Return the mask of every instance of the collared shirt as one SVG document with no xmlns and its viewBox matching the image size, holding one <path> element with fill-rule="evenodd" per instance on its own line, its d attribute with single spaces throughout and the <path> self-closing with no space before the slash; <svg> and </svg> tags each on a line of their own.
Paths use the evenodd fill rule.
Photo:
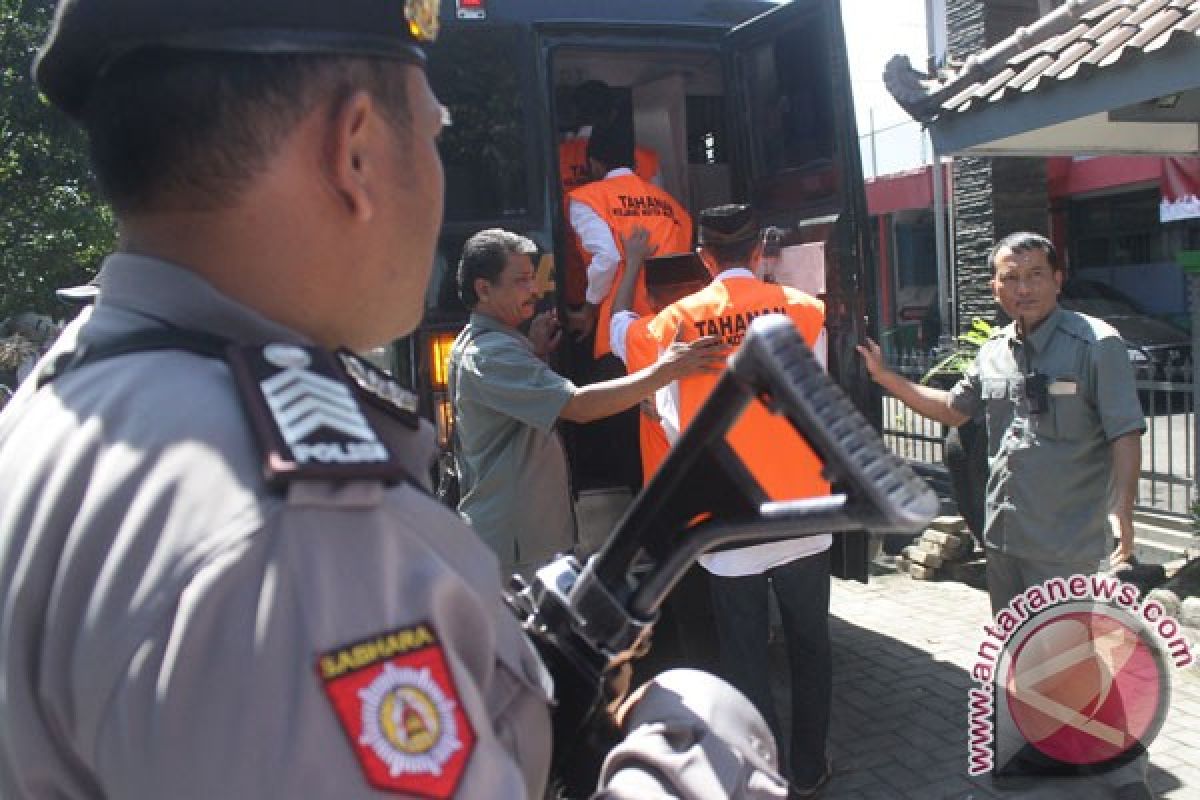
<svg viewBox="0 0 1200 800">
<path fill-rule="evenodd" d="M 570 221 L 585 251 L 593 256 L 587 267 L 588 284 L 586 294 L 586 302 L 599 306 L 611 290 L 621 257 L 620 251 L 609 226 L 599 214 L 585 203 L 573 200 L 569 204 Z M 605 179 L 634 174 L 630 168 L 621 167 L 610 171 L 605 175 Z"/>
<path fill-rule="evenodd" d="M 527 572 L 574 545 L 575 529 L 566 457 L 555 425 L 563 408 L 573 395 L 576 387 L 536 356 L 529 340 L 518 331 L 486 315 L 474 313 L 453 346 L 450 363 L 456 431 L 455 456 L 460 478 L 461 497 L 458 510 L 500 559 L 503 569 Z"/>
<path fill-rule="evenodd" d="M 1115 329 L 1102 321 L 1058 307 L 1022 342 L 1013 323 L 1003 328 L 982 346 L 976 360 L 952 391 L 952 407 L 969 416 L 985 410 L 989 442 L 989 470 L 985 532 L 986 545 L 1013 556 L 1056 563 L 1100 561 L 1109 552 L 1112 536 L 1107 519 L 1111 478 L 1110 442 L 1127 433 L 1146 429 L 1125 344 Z M 1047 409 L 1032 415 L 1026 393 L 1027 375 L 1039 373 L 1047 380 Z"/>
</svg>

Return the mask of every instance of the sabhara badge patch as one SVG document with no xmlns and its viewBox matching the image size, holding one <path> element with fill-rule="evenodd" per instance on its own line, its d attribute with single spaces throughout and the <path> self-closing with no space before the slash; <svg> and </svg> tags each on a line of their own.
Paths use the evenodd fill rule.
<svg viewBox="0 0 1200 800">
<path fill-rule="evenodd" d="M 429 623 L 420 624 L 377 635 L 319 655 L 317 671 L 369 784 L 378 789 L 433 798 L 452 798 L 477 740 L 461 703 L 440 643 Z"/>
</svg>

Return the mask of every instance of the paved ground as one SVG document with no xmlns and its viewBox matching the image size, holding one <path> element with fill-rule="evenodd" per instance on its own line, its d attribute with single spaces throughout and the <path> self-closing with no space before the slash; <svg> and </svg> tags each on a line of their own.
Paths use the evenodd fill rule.
<svg viewBox="0 0 1200 800">
<path fill-rule="evenodd" d="M 969 676 L 989 613 L 986 593 L 957 582 L 922 582 L 891 572 L 873 577 L 869 585 L 834 580 L 831 620 L 835 653 L 835 685 L 831 737 L 836 776 L 822 796 L 825 800 L 1036 798 L 1103 798 L 1112 794 L 1106 789 L 1073 781 L 1026 780 L 1022 785 L 997 786 L 989 776 L 971 778 L 967 773 L 966 717 Z M 1150 781 L 1159 796 L 1168 800 L 1200 799 L 1200 667 L 1175 672 L 1170 713 L 1151 749 Z M 785 667 L 786 654 L 780 646 L 775 651 L 777 673 Z"/>
</svg>

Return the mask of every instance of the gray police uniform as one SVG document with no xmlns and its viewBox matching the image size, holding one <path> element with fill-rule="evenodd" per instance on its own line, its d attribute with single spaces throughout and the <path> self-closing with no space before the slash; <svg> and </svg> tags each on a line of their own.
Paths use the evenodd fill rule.
<svg viewBox="0 0 1200 800">
<path fill-rule="evenodd" d="M 378 479 L 333 484 L 298 480 L 277 495 L 264 484 L 261 459 L 224 362 L 178 351 L 123 356 L 65 374 L 37 393 L 27 382 L 0 423 L 0 584 L 4 591 L 0 638 L 0 795 L 17 797 L 374 797 L 355 758 L 394 755 L 395 737 L 350 744 L 329 698 L 336 680 L 357 672 L 375 655 L 410 677 L 432 659 L 450 672 L 424 687 L 424 696 L 461 708 L 462 713 L 423 722 L 458 740 L 451 753 L 431 755 L 415 768 L 449 770 L 455 756 L 464 755 L 457 794 L 476 797 L 538 796 L 550 757 L 547 675 L 503 603 L 494 559 L 471 532 L 411 481 L 387 489 Z M 115 255 L 104 264 L 101 302 L 72 325 L 56 352 L 132 331 L 169 325 L 231 337 L 242 343 L 305 343 L 299 336 L 232 302 L 183 269 L 137 256 Z M 387 433 L 412 476 L 426 476 L 433 443 L 427 424 L 415 432 L 393 422 Z M 343 647 L 407 630 L 409 641 L 339 658 Z M 413 661 L 416 648 L 436 657 Z"/>
<path fill-rule="evenodd" d="M 1051 566 L 1051 571 L 1094 570 L 1108 553 L 1112 538 L 1107 518 L 1111 477 L 1110 442 L 1125 434 L 1146 429 L 1125 345 L 1116 330 L 1102 321 L 1057 307 L 1023 342 L 1012 323 L 999 331 L 982 347 L 975 362 L 952 391 L 952 406 L 971 417 L 982 407 L 985 411 L 989 441 L 989 472 L 984 540 L 990 551 Z M 1043 374 L 1047 382 L 1047 409 L 1032 415 L 1026 392 L 1026 374 Z"/>
<path fill-rule="evenodd" d="M 483 798 L 537 797 L 543 793 L 551 750 L 548 675 L 501 598 L 496 560 L 472 532 L 424 491 L 433 438 L 427 424 L 411 430 L 393 416 L 371 415 L 370 426 L 401 456 L 412 479 L 390 487 L 378 479 L 331 481 L 296 479 L 276 493 L 264 481 L 263 461 L 225 361 L 176 350 L 124 355 L 66 372 L 39 390 L 28 381 L 0 417 L 0 795 L 6 798 L 224 798 L 409 796 Z M 253 344 L 306 344 L 301 337 L 229 299 L 186 270 L 148 258 L 118 253 L 104 263 L 100 302 L 71 324 L 46 360 L 132 332 L 175 326 Z M 621 798 L 623 785 L 642 785 L 643 755 L 661 760 L 679 738 L 660 724 L 631 739 L 608 774 L 608 793 Z M 783 796 L 769 754 L 707 738 L 738 764 L 761 798 Z M 663 779 L 686 784 L 711 763 L 691 757 Z M 746 726 L 725 726 L 730 742 L 751 742 Z"/>
</svg>

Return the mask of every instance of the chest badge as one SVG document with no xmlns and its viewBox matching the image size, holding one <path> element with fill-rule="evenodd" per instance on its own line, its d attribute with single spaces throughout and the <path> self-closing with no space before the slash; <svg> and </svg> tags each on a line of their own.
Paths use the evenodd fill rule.
<svg viewBox="0 0 1200 800">
<path fill-rule="evenodd" d="M 340 723 L 347 733 L 369 784 L 382 790 L 409 793 L 432 798 L 453 797 L 475 744 L 475 734 L 460 702 L 441 647 L 430 625 L 423 624 L 383 634 L 320 655 L 317 668 Z"/>
</svg>

